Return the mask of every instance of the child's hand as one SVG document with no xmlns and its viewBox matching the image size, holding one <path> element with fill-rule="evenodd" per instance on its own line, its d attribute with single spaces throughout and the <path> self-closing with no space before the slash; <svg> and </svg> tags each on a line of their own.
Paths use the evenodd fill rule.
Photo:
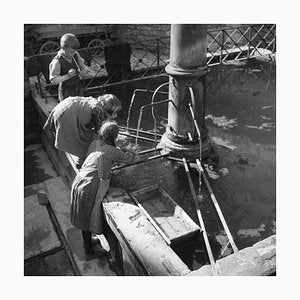
<svg viewBox="0 0 300 300">
<path fill-rule="evenodd" d="M 140 151 L 140 146 L 138 144 L 134 144 L 134 145 L 131 143 L 130 143 L 126 146 L 126 150 L 129 151 L 136 153 Z"/>
<path fill-rule="evenodd" d="M 76 75 L 76 70 L 75 69 L 71 69 L 68 71 L 68 75 L 70 78 Z"/>
</svg>

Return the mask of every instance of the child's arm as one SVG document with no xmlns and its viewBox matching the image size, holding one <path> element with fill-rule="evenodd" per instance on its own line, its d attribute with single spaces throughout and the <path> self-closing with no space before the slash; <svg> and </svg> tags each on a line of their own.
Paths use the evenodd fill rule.
<svg viewBox="0 0 300 300">
<path fill-rule="evenodd" d="M 49 79 L 53 85 L 54 83 L 55 85 L 65 81 L 76 75 L 76 71 L 74 69 L 68 70 L 70 71 L 66 74 L 62 76 L 60 76 L 60 73 L 61 69 L 59 61 L 57 59 L 53 59 L 49 66 Z"/>
<path fill-rule="evenodd" d="M 76 52 L 78 64 L 80 68 L 80 72 L 79 70 L 80 75 L 84 77 L 88 75 L 88 74 L 91 70 L 92 69 L 85 64 L 85 60 L 82 58 L 78 52 Z"/>
<path fill-rule="evenodd" d="M 116 147 L 113 147 L 114 149 L 111 154 L 112 156 L 112 160 L 116 162 L 132 163 L 134 160 L 136 155 L 134 151 L 123 151 L 120 149 Z"/>
</svg>

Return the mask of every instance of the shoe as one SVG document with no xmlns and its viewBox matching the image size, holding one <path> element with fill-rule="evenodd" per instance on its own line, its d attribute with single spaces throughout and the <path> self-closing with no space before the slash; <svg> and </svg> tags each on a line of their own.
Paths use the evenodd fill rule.
<svg viewBox="0 0 300 300">
<path fill-rule="evenodd" d="M 108 252 L 104 249 L 103 248 L 95 251 L 94 250 L 91 252 L 85 252 L 86 256 L 87 259 L 89 260 L 95 258 L 102 258 L 108 255 Z"/>
<path fill-rule="evenodd" d="M 110 255 L 108 256 L 110 256 L 108 260 L 109 260 L 109 264 L 111 267 L 113 271 L 115 271 L 118 276 L 125 276 L 125 274 L 123 268 L 120 267 L 118 263 L 117 263 L 115 259 L 112 259 Z"/>
<path fill-rule="evenodd" d="M 95 253 L 96 252 L 92 249 L 85 249 L 85 254 L 88 255 L 94 255 Z"/>
</svg>

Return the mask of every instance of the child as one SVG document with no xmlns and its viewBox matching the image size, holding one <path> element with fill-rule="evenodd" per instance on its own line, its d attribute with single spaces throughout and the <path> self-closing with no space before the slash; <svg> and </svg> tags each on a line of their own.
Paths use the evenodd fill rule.
<svg viewBox="0 0 300 300">
<path fill-rule="evenodd" d="M 61 48 L 51 62 L 49 66 L 49 79 L 52 84 L 59 84 L 58 90 L 59 100 L 61 101 L 70 96 L 83 96 L 82 86 L 81 82 L 81 78 L 88 72 L 88 68 L 85 64 L 84 60 L 77 51 L 75 50 L 79 48 L 79 42 L 75 35 L 69 33 L 62 36 L 60 42 Z"/>
<path fill-rule="evenodd" d="M 70 97 L 59 103 L 51 112 L 44 126 L 45 129 L 48 136 L 52 139 L 52 132 L 55 131 L 55 147 L 61 151 L 67 152 L 73 155 L 77 167 L 80 168 L 86 156 L 88 148 L 94 137 L 94 134 L 97 133 L 103 121 L 116 118 L 118 112 L 121 108 L 121 103 L 116 96 L 108 93 L 97 98 L 89 97 Z"/>
<path fill-rule="evenodd" d="M 88 256 L 93 254 L 92 243 L 92 233 L 101 234 L 109 228 L 103 218 L 102 201 L 109 187 L 111 173 L 111 169 L 113 162 L 120 162 L 131 163 L 136 155 L 132 152 L 124 152 L 116 147 L 115 142 L 117 138 L 119 130 L 118 125 L 114 122 L 108 121 L 102 125 L 98 135 L 90 145 L 87 156 L 81 169 L 73 183 L 71 191 L 71 223 L 82 231 L 85 252 Z"/>
</svg>

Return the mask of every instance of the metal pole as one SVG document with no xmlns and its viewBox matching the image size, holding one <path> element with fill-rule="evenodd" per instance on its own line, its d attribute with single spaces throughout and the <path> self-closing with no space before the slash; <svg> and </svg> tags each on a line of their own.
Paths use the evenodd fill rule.
<svg viewBox="0 0 300 300">
<path fill-rule="evenodd" d="M 157 61 L 157 72 L 159 75 L 159 64 L 160 56 L 159 49 L 160 51 L 159 46 L 159 39 L 157 39 L 156 42 L 156 49 L 157 59 L 156 57 Z"/>
<path fill-rule="evenodd" d="M 214 194 L 207 178 L 200 162 L 197 158 L 196 160 L 197 166 L 198 166 L 199 176 L 203 175 L 203 177 L 207 187 L 210 194 L 211 199 L 216 209 L 222 224 L 224 228 L 229 240 L 231 245 L 234 252 L 238 252 L 238 249 L 235 243 L 234 242 L 233 238 L 227 225 L 221 210 Z"/>
<path fill-rule="evenodd" d="M 136 165 L 150 161 L 161 158 L 169 156 L 169 154 L 167 153 L 163 153 L 165 154 L 156 155 L 143 160 L 138 161 L 133 163 L 124 165 L 122 166 L 118 166 L 111 169 L 113 171 L 121 169 L 132 166 Z"/>
<path fill-rule="evenodd" d="M 119 126 L 119 128 L 126 131 L 126 130 L 135 132 L 136 134 L 137 130 L 135 128 L 131 128 L 127 127 L 129 128 L 123 126 Z M 155 134 L 151 132 L 140 130 L 139 129 L 139 133 L 141 133 L 152 136 L 155 136 Z M 160 134 L 156 134 L 157 136 L 162 137 L 162 135 Z"/>
<path fill-rule="evenodd" d="M 133 135 L 129 133 L 123 132 L 119 132 L 120 135 L 131 137 L 133 138 L 142 140 L 150 142 L 155 143 L 155 140 L 149 138 L 143 137 L 138 136 L 138 137 L 135 135 Z M 159 141 L 156 142 L 159 143 Z"/>
<path fill-rule="evenodd" d="M 150 149 L 138 152 L 138 153 L 136 154 L 141 155 L 149 153 L 156 151 L 159 151 L 163 149 L 161 148 L 153 148 L 151 149 Z"/>
<path fill-rule="evenodd" d="M 221 39 L 221 45 L 220 60 L 220 64 L 224 63 L 223 62 L 222 57 L 223 53 L 224 41 L 224 30 L 222 30 Z"/>
<path fill-rule="evenodd" d="M 213 275 L 218 275 L 217 267 L 214 259 L 210 245 L 205 227 L 203 219 L 201 213 L 198 203 L 198 201 L 194 186 L 192 181 L 188 165 L 185 157 L 182 160 L 184 164 L 185 169 L 188 179 L 191 191 L 196 207 L 198 219 L 202 230 L 203 230 L 203 236 L 207 251 L 211 266 L 212 267 Z"/>
</svg>

